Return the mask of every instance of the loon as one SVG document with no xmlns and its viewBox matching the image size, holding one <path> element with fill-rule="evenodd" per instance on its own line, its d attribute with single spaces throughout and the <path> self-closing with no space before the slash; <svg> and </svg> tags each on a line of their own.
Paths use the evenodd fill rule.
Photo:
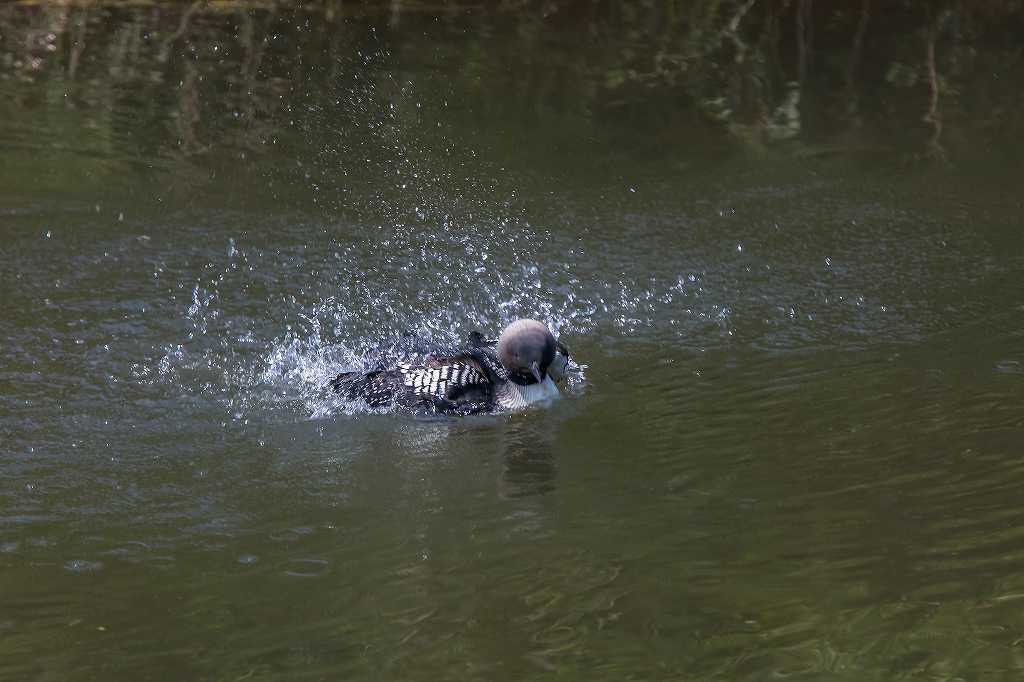
<svg viewBox="0 0 1024 682">
<path fill-rule="evenodd" d="M 520 319 L 507 326 L 497 341 L 488 341 L 478 332 L 472 332 L 465 347 L 452 355 L 430 356 L 421 364 L 398 363 L 395 368 L 367 372 L 343 372 L 329 382 L 332 389 L 349 400 L 362 399 L 373 407 L 397 406 L 409 408 L 426 407 L 440 413 L 461 415 L 501 410 L 519 410 L 537 402 L 557 397 L 559 392 L 555 382 L 563 380 L 569 361 L 569 350 L 556 339 L 543 323 L 530 319 Z"/>
</svg>

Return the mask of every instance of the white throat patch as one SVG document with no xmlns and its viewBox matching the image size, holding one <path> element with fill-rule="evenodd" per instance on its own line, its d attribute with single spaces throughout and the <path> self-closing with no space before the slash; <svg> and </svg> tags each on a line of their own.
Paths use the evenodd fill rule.
<svg viewBox="0 0 1024 682">
<path fill-rule="evenodd" d="M 522 386 L 510 381 L 506 382 L 496 390 L 495 401 L 503 408 L 512 410 L 523 409 L 532 404 L 557 398 L 560 394 L 556 385 L 550 376 L 546 376 L 543 382 Z"/>
</svg>

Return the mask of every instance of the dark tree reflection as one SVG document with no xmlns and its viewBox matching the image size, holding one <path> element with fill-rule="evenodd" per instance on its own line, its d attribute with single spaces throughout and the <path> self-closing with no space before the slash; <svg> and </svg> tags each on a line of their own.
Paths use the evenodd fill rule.
<svg viewBox="0 0 1024 682">
<path fill-rule="evenodd" d="M 983 153 L 1018 159 L 1024 102 L 1023 10 L 1019 3 L 847 2 L 716 0 L 626 2 L 569 0 L 488 3 L 350 2 L 22 3 L 0 5 L 0 83 L 8 95 L 0 105 L 6 126 L 23 125 L 82 155 L 102 154 L 187 176 L 190 156 L 213 155 L 204 162 L 260 175 L 269 182 L 315 186 L 340 173 L 379 183 L 373 172 L 319 163 L 307 151 L 292 151 L 302 164 L 282 164 L 277 152 L 311 145 L 320 159 L 338 146 L 356 150 L 389 125 L 423 124 L 426 111 L 443 112 L 430 134 L 442 157 L 450 139 L 482 135 L 499 155 L 512 158 L 532 141 L 539 149 L 592 150 L 610 146 L 653 154 L 679 154 L 697 148 L 811 154 L 894 152 L 905 157 L 955 162 Z"/>
</svg>

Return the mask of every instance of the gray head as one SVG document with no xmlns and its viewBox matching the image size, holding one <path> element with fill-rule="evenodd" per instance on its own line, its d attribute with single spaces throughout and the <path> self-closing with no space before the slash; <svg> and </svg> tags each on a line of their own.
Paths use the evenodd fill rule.
<svg viewBox="0 0 1024 682">
<path fill-rule="evenodd" d="M 520 319 L 507 326 L 499 338 L 496 351 L 499 361 L 513 377 L 529 382 L 531 378 L 541 383 L 549 367 L 555 358 L 557 344 L 552 334 L 543 323 L 530 319 Z"/>
</svg>

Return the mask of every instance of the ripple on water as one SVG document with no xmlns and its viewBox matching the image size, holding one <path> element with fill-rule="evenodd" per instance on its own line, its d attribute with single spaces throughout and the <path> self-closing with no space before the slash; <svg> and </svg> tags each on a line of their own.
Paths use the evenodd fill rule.
<svg viewBox="0 0 1024 682">
<path fill-rule="evenodd" d="M 104 565 L 102 562 L 82 559 L 75 559 L 64 563 L 64 569 L 73 573 L 86 573 L 97 572 L 103 569 Z"/>
<path fill-rule="evenodd" d="M 996 363 L 995 368 L 996 371 L 1001 374 L 1014 375 L 1020 375 L 1024 374 L 1024 364 L 1016 360 L 1003 360 Z"/>
<path fill-rule="evenodd" d="M 306 558 L 302 559 L 291 559 L 285 565 L 284 575 L 291 577 L 304 578 L 313 578 L 322 577 L 326 575 L 330 572 L 331 562 L 325 559 Z"/>
</svg>

